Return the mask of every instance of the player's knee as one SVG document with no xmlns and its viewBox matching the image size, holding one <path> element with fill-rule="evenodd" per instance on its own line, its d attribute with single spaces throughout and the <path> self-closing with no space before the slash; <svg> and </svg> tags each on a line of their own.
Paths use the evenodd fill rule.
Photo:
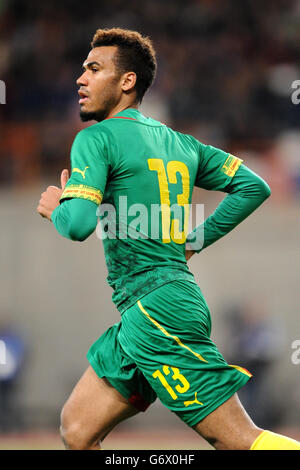
<svg viewBox="0 0 300 470">
<path fill-rule="evenodd" d="M 91 443 L 87 437 L 82 431 L 82 429 L 79 423 L 74 423 L 67 428 L 61 425 L 60 430 L 61 438 L 67 450 L 88 450 L 94 447 L 94 443 Z"/>
<path fill-rule="evenodd" d="M 86 426 L 85 428 L 80 421 L 76 416 L 68 407 L 66 404 L 61 413 L 60 435 L 66 449 L 71 450 L 87 450 L 93 448 L 97 443 L 93 442 L 93 441 L 87 432 Z"/>
<path fill-rule="evenodd" d="M 70 412 L 67 405 L 65 405 L 61 413 L 60 432 L 61 438 L 65 446 L 65 448 L 70 450 L 82 448 L 84 445 L 80 430 L 80 424 L 76 420 L 74 416 Z"/>
</svg>

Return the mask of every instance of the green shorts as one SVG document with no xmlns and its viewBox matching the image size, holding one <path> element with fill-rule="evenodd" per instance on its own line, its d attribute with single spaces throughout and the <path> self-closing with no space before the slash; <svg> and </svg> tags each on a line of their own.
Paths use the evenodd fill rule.
<svg viewBox="0 0 300 470">
<path fill-rule="evenodd" d="M 193 282 L 179 280 L 165 284 L 143 297 L 123 314 L 121 322 L 112 326 L 93 344 L 88 353 L 88 360 L 99 377 L 104 377 L 126 398 L 137 408 L 143 411 L 158 397 L 165 406 L 175 413 L 189 426 L 194 426 L 205 417 L 227 400 L 249 380 L 251 375 L 246 369 L 228 364 L 210 338 L 211 324 L 210 312 L 199 287 Z"/>
</svg>

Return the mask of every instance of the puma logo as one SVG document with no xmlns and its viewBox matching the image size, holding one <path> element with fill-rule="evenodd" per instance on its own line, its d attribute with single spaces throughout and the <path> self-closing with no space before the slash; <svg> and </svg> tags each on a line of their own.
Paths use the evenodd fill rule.
<svg viewBox="0 0 300 470">
<path fill-rule="evenodd" d="M 84 179 L 85 179 L 85 174 L 86 170 L 90 167 L 86 166 L 84 170 L 80 170 L 79 168 L 75 168 L 71 171 L 73 172 L 77 172 L 81 174 Z"/>
<path fill-rule="evenodd" d="M 197 398 L 197 391 L 195 394 L 195 400 L 191 401 L 185 401 L 184 403 L 185 407 L 186 407 L 195 403 L 196 404 L 203 405 L 203 403 L 198 401 Z"/>
</svg>

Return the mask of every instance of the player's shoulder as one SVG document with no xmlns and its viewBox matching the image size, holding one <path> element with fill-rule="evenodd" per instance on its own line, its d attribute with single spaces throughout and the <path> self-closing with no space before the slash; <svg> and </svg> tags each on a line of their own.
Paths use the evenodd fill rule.
<svg viewBox="0 0 300 470">
<path fill-rule="evenodd" d="M 109 133 L 109 131 L 106 126 L 103 126 L 101 122 L 90 125 L 90 126 L 87 127 L 80 130 L 76 135 L 74 142 L 78 142 L 76 143 L 81 144 L 87 143 L 91 141 L 95 141 L 95 140 L 100 143 L 106 141 Z"/>
<path fill-rule="evenodd" d="M 108 130 L 108 128 L 104 123 L 106 122 L 104 121 L 100 122 L 98 122 L 87 127 L 79 131 L 77 135 L 78 135 L 83 138 L 87 138 L 97 136 L 106 135 Z"/>
<path fill-rule="evenodd" d="M 191 150 L 195 150 L 197 152 L 201 151 L 205 145 L 195 137 L 193 135 L 184 133 L 173 129 L 171 129 L 171 130 L 178 139 L 182 141 L 182 142 L 186 147 L 190 147 Z"/>
</svg>

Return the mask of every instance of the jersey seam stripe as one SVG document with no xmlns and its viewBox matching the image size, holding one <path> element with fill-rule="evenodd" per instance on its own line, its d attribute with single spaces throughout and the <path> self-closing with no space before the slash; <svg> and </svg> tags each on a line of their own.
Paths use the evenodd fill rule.
<svg viewBox="0 0 300 470">
<path fill-rule="evenodd" d="M 150 316 L 148 312 L 145 310 L 140 301 L 138 301 L 137 304 L 139 308 L 142 312 L 159 330 L 166 336 L 171 338 L 175 340 L 177 344 L 183 348 L 184 348 L 190 352 L 200 360 L 205 362 L 209 362 L 203 358 L 200 354 L 195 352 L 190 348 L 181 342 L 181 340 L 176 336 L 172 335 L 154 319 Z"/>
</svg>

